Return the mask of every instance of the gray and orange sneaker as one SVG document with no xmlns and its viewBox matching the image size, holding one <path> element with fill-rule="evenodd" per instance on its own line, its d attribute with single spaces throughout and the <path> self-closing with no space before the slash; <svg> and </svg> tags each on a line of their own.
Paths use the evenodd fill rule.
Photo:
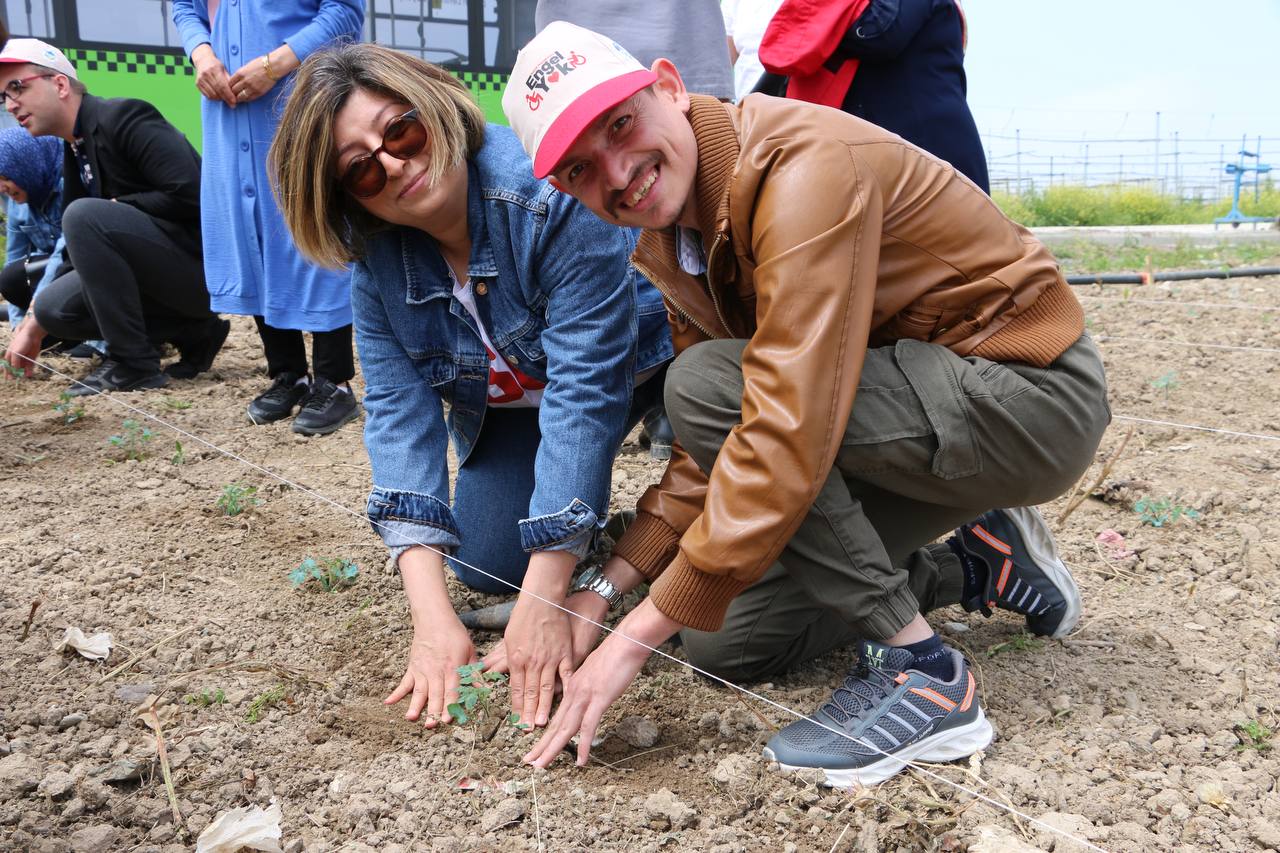
<svg viewBox="0 0 1280 853">
<path fill-rule="evenodd" d="M 967 611 L 979 610 L 989 617 L 994 606 L 1025 615 L 1028 630 L 1034 634 L 1056 638 L 1063 638 L 1077 625 L 1081 612 L 1081 596 L 1069 570 L 1059 555 L 1053 537 L 1040 513 L 1031 507 L 992 510 L 957 530 L 955 537 L 947 543 L 968 567 L 962 604 Z"/>
<path fill-rule="evenodd" d="M 951 649 L 953 677 L 945 682 L 910 668 L 915 658 L 909 651 L 863 640 L 857 664 L 827 702 L 807 718 L 788 725 L 772 737 L 762 752 L 767 759 L 777 761 L 783 770 L 822 769 L 827 786 L 841 788 L 875 785 L 890 778 L 912 761 L 941 762 L 964 758 L 988 746 L 995 735 L 979 704 L 975 681 L 961 653 Z"/>
</svg>

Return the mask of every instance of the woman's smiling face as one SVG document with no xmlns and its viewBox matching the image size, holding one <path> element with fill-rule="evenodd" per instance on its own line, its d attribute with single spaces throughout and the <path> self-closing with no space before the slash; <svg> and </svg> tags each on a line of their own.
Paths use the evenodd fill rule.
<svg viewBox="0 0 1280 853">
<path fill-rule="evenodd" d="M 399 159 L 381 150 L 387 125 L 411 109 L 411 105 L 403 101 L 361 89 L 355 89 L 334 117 L 334 137 L 338 155 L 332 169 L 340 179 L 355 158 L 377 151 L 376 160 L 386 172 L 387 180 L 381 191 L 371 197 L 355 199 L 367 212 L 389 223 L 415 227 L 428 232 L 448 226 L 460 204 L 465 210 L 466 162 L 450 168 L 434 183 L 429 178 L 430 138 L 423 150 L 406 160 Z"/>
</svg>

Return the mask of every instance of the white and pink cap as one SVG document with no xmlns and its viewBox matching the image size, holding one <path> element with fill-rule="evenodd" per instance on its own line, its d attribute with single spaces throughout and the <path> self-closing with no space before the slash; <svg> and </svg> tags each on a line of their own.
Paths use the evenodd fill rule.
<svg viewBox="0 0 1280 853">
<path fill-rule="evenodd" d="M 40 40 L 32 38 L 11 38 L 0 54 L 0 63 L 26 63 L 42 66 L 73 79 L 78 79 L 75 68 L 60 50 Z"/>
<path fill-rule="evenodd" d="M 600 34 L 564 21 L 556 21 L 549 24 L 519 52 L 502 100 L 504 113 L 532 161 L 534 176 L 541 178 L 549 174 L 582 132 L 603 113 L 655 81 L 657 77 L 616 42 Z"/>
</svg>

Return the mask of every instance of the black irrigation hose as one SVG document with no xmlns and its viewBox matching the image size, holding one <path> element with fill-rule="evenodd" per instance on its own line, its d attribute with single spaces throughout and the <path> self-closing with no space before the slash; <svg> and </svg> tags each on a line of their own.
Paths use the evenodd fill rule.
<svg viewBox="0 0 1280 853">
<path fill-rule="evenodd" d="M 1067 276 L 1067 283 L 1071 285 L 1116 284 L 1139 284 L 1143 285 L 1163 281 L 1182 281 L 1202 279 L 1221 279 L 1247 277 L 1259 277 L 1280 275 L 1280 267 L 1247 268 L 1179 271 L 1147 273 L 1091 274 Z"/>
</svg>

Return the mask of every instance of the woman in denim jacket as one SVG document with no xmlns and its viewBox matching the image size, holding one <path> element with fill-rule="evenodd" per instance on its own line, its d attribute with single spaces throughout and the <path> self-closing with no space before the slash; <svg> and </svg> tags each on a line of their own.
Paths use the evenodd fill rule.
<svg viewBox="0 0 1280 853">
<path fill-rule="evenodd" d="M 12 327 L 16 328 L 40 285 L 53 278 L 64 250 L 61 228 L 63 143 L 55 137 L 32 137 L 25 129 L 14 127 L 0 130 L 0 192 L 8 198 L 6 207 L 7 239 L 5 265 L 0 274 L 0 292 L 9 304 L 9 317 Z M 35 282 L 30 281 L 27 260 L 33 256 L 45 256 L 49 258 L 39 279 Z"/>
<path fill-rule="evenodd" d="M 540 598 L 564 603 L 573 568 L 607 515 L 613 458 L 630 426 L 661 400 L 662 378 L 673 350 L 660 295 L 628 263 L 636 235 L 604 223 L 567 195 L 536 179 L 520 144 L 509 128 L 485 124 L 483 114 L 462 84 L 441 68 L 377 45 L 359 44 L 318 53 L 303 63 L 272 146 L 271 159 L 285 220 L 304 255 L 330 267 L 353 261 L 352 295 L 357 347 L 366 385 L 365 441 L 374 474 L 367 514 L 399 565 L 415 629 L 406 673 L 386 703 L 412 695 L 406 718 L 417 719 L 426 708 L 426 726 L 451 720 L 446 705 L 456 700 L 457 667 L 475 660 L 473 645 L 447 597 L 441 551 L 464 584 L 487 593 L 522 588 L 502 645 L 485 659 L 489 668 L 510 668 L 512 707 L 526 724 L 545 725 L 556 685 L 588 651 L 589 634 Z M 446 461 L 449 438 L 460 461 L 452 505 Z"/>
</svg>

